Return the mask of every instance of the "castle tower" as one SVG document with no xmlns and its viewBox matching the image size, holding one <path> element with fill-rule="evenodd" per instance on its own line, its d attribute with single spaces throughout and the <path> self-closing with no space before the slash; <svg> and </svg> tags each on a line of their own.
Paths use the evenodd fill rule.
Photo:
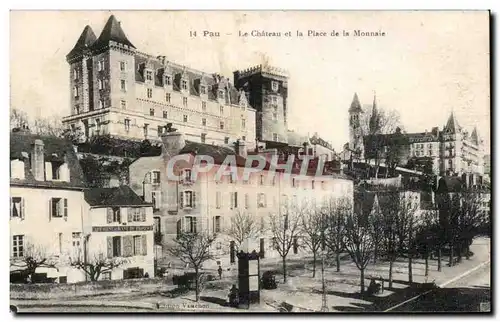
<svg viewBox="0 0 500 322">
<path fill-rule="evenodd" d="M 134 60 L 135 46 L 129 41 L 116 18 L 112 14 L 106 23 L 100 35 L 97 39 L 91 28 L 87 25 L 76 44 L 67 56 L 67 61 L 70 65 L 72 116 L 84 113 L 111 108 L 133 109 L 135 101 L 134 87 L 135 83 Z M 80 118 L 85 127 L 85 132 L 88 137 L 89 133 L 101 134 L 109 133 L 110 129 L 100 125 L 110 116 L 108 112 L 98 117 L 88 118 L 84 117 Z"/>
<path fill-rule="evenodd" d="M 289 76 L 286 71 L 266 65 L 260 65 L 246 70 L 234 72 L 234 81 L 235 87 L 249 93 L 249 104 L 256 109 L 256 132 L 257 140 L 265 142 L 270 141 L 284 143 L 288 143 L 287 124 L 287 91 L 288 93 L 287 84 Z"/>
<path fill-rule="evenodd" d="M 361 151 L 361 156 L 363 156 L 363 136 L 364 134 L 361 125 L 361 119 L 363 112 L 357 93 L 355 93 L 350 107 L 348 111 L 349 113 L 349 149 L 353 150 L 357 150 Z"/>
</svg>

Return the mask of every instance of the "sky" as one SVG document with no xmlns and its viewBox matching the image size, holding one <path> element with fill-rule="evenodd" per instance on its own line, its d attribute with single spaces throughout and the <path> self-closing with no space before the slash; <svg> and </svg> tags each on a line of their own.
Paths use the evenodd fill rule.
<svg viewBox="0 0 500 322">
<path fill-rule="evenodd" d="M 311 135 L 316 132 L 338 151 L 348 139 L 348 112 L 354 93 L 358 93 L 361 104 L 371 104 L 376 93 L 378 108 L 397 110 L 404 127 L 409 132 L 425 131 L 437 126 L 443 128 L 452 110 L 456 116 L 460 125 L 471 131 L 476 126 L 488 152 L 490 148 L 490 101 L 489 26 L 488 13 L 479 11 L 412 11 L 362 11 L 287 11 L 198 11 L 11 11 L 10 18 L 11 35 L 10 54 L 11 106 L 25 111 L 33 117 L 54 115 L 61 116 L 70 115 L 69 67 L 64 56 L 72 49 L 86 24 L 90 25 L 98 37 L 110 14 L 115 14 L 127 36 L 139 51 L 154 55 L 165 55 L 168 60 L 210 73 L 218 72 L 231 79 L 233 71 L 244 69 L 266 62 L 289 72 L 289 129 Z M 254 31 L 282 32 L 282 37 L 238 37 L 239 33 Z M 384 37 L 353 37 L 354 30 L 386 32 Z M 308 29 L 329 34 L 335 29 L 341 36 L 307 37 Z M 220 37 L 202 37 L 204 30 L 220 33 Z M 298 29 L 304 33 L 304 37 L 296 37 Z M 197 37 L 190 37 L 190 31 L 196 31 Z M 343 30 L 348 31 L 350 36 L 343 37 Z M 284 36 L 284 32 L 291 32 L 291 37 Z"/>
</svg>

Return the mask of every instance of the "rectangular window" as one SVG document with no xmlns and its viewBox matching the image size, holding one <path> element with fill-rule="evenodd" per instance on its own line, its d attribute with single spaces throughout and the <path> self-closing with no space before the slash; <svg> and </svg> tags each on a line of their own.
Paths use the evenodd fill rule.
<svg viewBox="0 0 500 322">
<path fill-rule="evenodd" d="M 207 106 L 206 102 L 202 102 L 202 111 L 205 112 L 206 112 Z"/>
<path fill-rule="evenodd" d="M 103 71 L 104 69 L 104 60 L 100 60 L 99 62 L 98 60 L 98 71 Z"/>
<path fill-rule="evenodd" d="M 221 200 L 222 196 L 220 191 L 216 191 L 216 208 L 219 209 L 221 208 L 222 198 Z"/>
<path fill-rule="evenodd" d="M 152 71 L 146 71 L 146 79 L 147 81 L 151 81 L 153 79 L 152 75 Z"/>
<path fill-rule="evenodd" d="M 79 114 L 80 112 L 80 107 L 77 103 L 77 105 L 75 105 L 74 112 L 74 114 Z"/>
<path fill-rule="evenodd" d="M 231 209 L 238 208 L 238 196 L 237 192 L 232 192 L 231 195 Z"/>
<path fill-rule="evenodd" d="M 155 109 L 154 108 L 150 108 L 150 114 L 149 112 L 150 116 L 154 116 L 155 114 Z"/>
<path fill-rule="evenodd" d="M 279 83 L 275 81 L 272 81 L 272 91 L 277 92 L 279 88 Z"/>
<path fill-rule="evenodd" d="M 126 109 L 127 105 L 125 100 L 121 100 L 120 103 L 121 109 Z"/>
<path fill-rule="evenodd" d="M 200 87 L 200 93 L 203 95 L 207 94 L 206 93 L 206 87 L 202 85 Z"/>
<path fill-rule="evenodd" d="M 206 118 L 202 118 L 202 125 L 205 126 L 206 126 Z"/>
<path fill-rule="evenodd" d="M 125 131 L 128 132 L 129 132 L 130 128 L 130 119 L 125 119 L 124 121 Z"/>
<path fill-rule="evenodd" d="M 222 120 L 220 123 L 220 129 L 223 130 L 224 128 L 224 123 Z"/>
<path fill-rule="evenodd" d="M 242 129 L 245 129 L 246 125 L 246 120 L 245 119 L 241 119 L 241 123 Z"/>
<path fill-rule="evenodd" d="M 181 82 L 181 86 L 183 90 L 187 90 L 188 88 L 187 84 L 187 80 L 182 80 Z"/>
<path fill-rule="evenodd" d="M 132 214 L 132 221 L 135 222 L 140 222 L 142 221 L 141 208 L 129 208 L 129 212 L 130 210 Z"/>
<path fill-rule="evenodd" d="M 191 169 L 186 169 L 184 170 L 183 171 L 183 181 L 188 183 L 192 182 L 192 173 Z"/>
<path fill-rule="evenodd" d="M 133 255 L 135 256 L 142 255 L 142 236 L 138 235 L 139 236 L 133 236 Z"/>
<path fill-rule="evenodd" d="M 19 258 L 24 256 L 24 235 L 14 235 L 13 238 L 12 243 L 12 256 L 15 258 Z"/>
<path fill-rule="evenodd" d="M 205 143 L 206 141 L 206 133 L 202 133 L 201 136 L 201 143 Z"/>
<path fill-rule="evenodd" d="M 170 86 L 171 84 L 171 77 L 172 76 L 168 75 L 166 76 L 165 77 L 165 85 Z"/>
<path fill-rule="evenodd" d="M 121 212 L 119 207 L 114 207 L 112 208 L 113 214 L 112 221 L 114 222 L 121 223 Z"/>
<path fill-rule="evenodd" d="M 113 257 L 120 257 L 121 255 L 121 237 L 119 236 L 114 236 L 113 238 L 112 236 L 112 241 Z"/>
<path fill-rule="evenodd" d="M 278 141 L 278 137 L 277 133 L 273 133 L 273 141 L 277 141 L 276 142 Z"/>
<path fill-rule="evenodd" d="M 296 187 L 296 179 L 294 178 L 292 178 L 292 187 Z"/>
<path fill-rule="evenodd" d="M 124 61 L 120 61 L 120 71 L 124 72 L 125 70 L 126 72 L 126 62 Z"/>
<path fill-rule="evenodd" d="M 74 68 L 73 70 L 74 80 L 78 80 L 79 76 L 79 72 L 77 68 Z"/>
<path fill-rule="evenodd" d="M 148 128 L 149 124 L 144 124 L 143 131 L 144 129 L 144 135 L 147 139 L 148 133 Z"/>
<path fill-rule="evenodd" d="M 189 233 L 196 233 L 197 231 L 197 218 L 195 217 L 186 217 L 187 224 L 186 231 Z"/>
<path fill-rule="evenodd" d="M 157 129 L 158 137 L 159 135 L 160 137 L 163 132 L 164 126 L 158 126 Z"/>
<path fill-rule="evenodd" d="M 188 122 L 188 115 L 183 115 L 183 122 Z"/>
<path fill-rule="evenodd" d="M 220 115 L 223 115 L 224 113 L 224 107 L 222 106 L 220 106 Z"/>
<path fill-rule="evenodd" d="M 147 91 L 147 96 L 148 98 L 152 98 L 152 89 L 148 88 Z"/>
<path fill-rule="evenodd" d="M 264 184 L 264 175 L 260 175 L 259 180 L 259 184 L 262 185 Z"/>
<path fill-rule="evenodd" d="M 73 91 L 74 97 L 78 97 L 79 95 L 79 91 L 77 86 L 74 86 Z"/>
<path fill-rule="evenodd" d="M 229 137 L 225 137 L 224 140 L 224 144 L 228 144 L 229 142 Z"/>
<path fill-rule="evenodd" d="M 168 118 L 168 112 L 167 111 L 163 111 L 163 118 L 166 119 Z"/>
<path fill-rule="evenodd" d="M 165 98 L 166 102 L 169 103 L 171 102 L 171 94 L 170 93 L 166 93 Z"/>
<path fill-rule="evenodd" d="M 24 205 L 23 198 L 21 197 L 12 197 L 11 200 L 11 217 L 24 218 Z"/>
<path fill-rule="evenodd" d="M 101 275 L 101 280 L 111 280 L 111 272 L 103 272 Z"/>
<path fill-rule="evenodd" d="M 246 141 L 246 136 L 242 136 L 241 139 L 242 141 Z"/>
<path fill-rule="evenodd" d="M 184 194 L 184 206 L 187 207 L 193 208 L 194 204 L 193 192 L 191 191 L 185 191 Z"/>
<path fill-rule="evenodd" d="M 311 188 L 314 189 L 315 189 L 315 182 L 313 179 L 311 182 Z"/>
<path fill-rule="evenodd" d="M 183 97 L 183 105 L 185 108 L 188 104 L 188 100 L 187 97 Z"/>
<path fill-rule="evenodd" d="M 104 109 L 105 105 L 105 103 L 104 99 L 100 99 L 98 103 L 99 105 L 99 109 Z"/>
<path fill-rule="evenodd" d="M 266 195 L 263 193 L 259 193 L 258 196 L 258 208 L 265 208 L 266 206 Z"/>
<path fill-rule="evenodd" d="M 97 133 L 99 133 L 101 129 L 101 122 L 99 118 L 97 118 L 95 119 L 96 129 Z M 55 173 L 59 174 L 59 171 L 54 171 L 54 167 L 52 171 L 52 172 L 54 176 L 54 172 Z M 53 162 L 52 161 L 53 168 L 55 163 Z M 59 179 L 58 177 L 57 179 Z"/>
<path fill-rule="evenodd" d="M 214 232 L 217 233 L 219 233 L 221 231 L 221 227 L 220 223 L 221 221 L 221 217 L 219 216 L 215 216 L 214 228 Z"/>
<path fill-rule="evenodd" d="M 65 198 L 51 198 L 50 203 L 50 209 L 51 217 L 56 218 L 68 217 L 67 216 L 68 212 L 67 199 Z"/>
<path fill-rule="evenodd" d="M 81 237 L 81 232 L 73 232 L 72 235 L 72 244 L 73 252 L 75 255 L 80 253 Z"/>
<path fill-rule="evenodd" d="M 156 210 L 160 209 L 161 205 L 161 191 L 152 191 L 151 193 L 153 206 L 154 210 Z"/>
<path fill-rule="evenodd" d="M 103 90 L 104 88 L 104 81 L 101 79 L 99 79 L 98 82 L 98 88 L 99 90 Z"/>
<path fill-rule="evenodd" d="M 127 90 L 126 81 L 127 80 L 120 80 L 120 87 L 121 91 L 125 91 Z"/>
</svg>

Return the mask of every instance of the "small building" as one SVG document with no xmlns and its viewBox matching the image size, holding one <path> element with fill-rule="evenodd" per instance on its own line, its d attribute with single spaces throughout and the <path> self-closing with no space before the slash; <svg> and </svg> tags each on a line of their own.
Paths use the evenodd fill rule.
<svg viewBox="0 0 500 322">
<path fill-rule="evenodd" d="M 85 200 L 89 207 L 88 219 L 85 224 L 86 228 L 90 233 L 86 245 L 85 255 L 90 262 L 96 257 L 103 256 L 109 259 L 116 259 L 126 262 L 110 272 L 103 273 L 100 279 L 123 279 L 143 277 L 147 273 L 150 277 L 154 277 L 154 270 L 153 209 L 151 204 L 145 202 L 127 186 L 121 186 L 110 188 L 94 188 L 85 192 Z"/>
</svg>

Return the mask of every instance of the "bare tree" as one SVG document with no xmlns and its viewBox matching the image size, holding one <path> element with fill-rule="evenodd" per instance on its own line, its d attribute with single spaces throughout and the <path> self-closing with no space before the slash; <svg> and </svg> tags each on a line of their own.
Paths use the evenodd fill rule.
<svg viewBox="0 0 500 322">
<path fill-rule="evenodd" d="M 352 204 L 348 198 L 343 198 L 339 199 L 329 199 L 323 210 L 327 216 L 326 221 L 327 226 L 325 234 L 325 243 L 330 252 L 335 253 L 336 265 L 336 271 L 340 272 L 340 254 L 344 249 L 345 223 L 345 219 L 347 214 L 352 211 Z"/>
<path fill-rule="evenodd" d="M 419 205 L 417 193 L 409 191 L 405 191 L 398 194 L 400 195 L 397 226 L 397 233 L 399 244 L 399 252 L 403 253 L 406 248 L 408 259 L 408 279 L 411 284 L 413 281 L 413 276 L 412 263 L 415 250 L 414 245 L 415 233 L 420 224 L 420 219 L 418 211 L 419 209 Z"/>
<path fill-rule="evenodd" d="M 11 108 L 10 113 L 10 128 L 11 130 L 15 128 L 22 128 L 26 126 L 29 126 L 29 121 L 27 113 L 23 111 L 16 108 Z"/>
<path fill-rule="evenodd" d="M 422 254 L 424 258 L 425 262 L 425 274 L 426 278 L 429 274 L 429 258 L 434 249 L 438 249 L 438 271 L 442 270 L 441 269 L 441 264 L 440 251 L 441 253 L 440 239 L 439 214 L 436 209 L 426 209 L 423 213 L 421 224 L 418 228 L 415 235 L 415 242 L 418 253 Z"/>
<path fill-rule="evenodd" d="M 486 214 L 481 207 L 482 199 L 481 192 L 475 189 L 469 189 L 463 189 L 459 194 L 461 207 L 459 208 L 458 217 L 457 237 L 459 246 L 458 251 L 459 263 L 462 256 L 462 251 L 465 251 L 466 260 L 470 258 L 470 246 L 474 237 L 478 234 L 480 228 L 486 220 Z"/>
<path fill-rule="evenodd" d="M 215 239 L 213 235 L 203 232 L 197 233 L 183 233 L 179 234 L 177 239 L 174 240 L 174 244 L 166 250 L 173 256 L 180 259 L 183 263 L 188 264 L 194 268 L 195 272 L 195 283 L 196 301 L 199 301 L 200 291 L 200 269 L 203 263 L 214 258 L 213 254 L 210 252 L 210 248 Z"/>
<path fill-rule="evenodd" d="M 361 211 L 351 211 L 346 214 L 345 223 L 345 248 L 349 255 L 360 271 L 360 286 L 361 294 L 363 294 L 365 290 L 365 270 L 373 254 L 373 249 L 374 247 L 373 240 L 370 233 L 370 221 L 373 219 L 371 214 L 365 214 Z"/>
<path fill-rule="evenodd" d="M 109 258 L 101 252 L 93 254 L 90 258 L 84 259 L 83 257 L 78 255 L 70 258 L 70 265 L 82 271 L 89 277 L 90 281 L 98 281 L 100 276 L 104 273 L 110 272 L 114 269 L 119 267 L 128 262 L 125 258 L 116 258 L 118 257 Z"/>
<path fill-rule="evenodd" d="M 61 120 L 59 116 L 54 115 L 47 117 L 41 117 L 33 119 L 29 117 L 27 113 L 23 111 L 16 108 L 12 108 L 10 114 L 10 126 L 11 130 L 14 128 L 29 128 L 30 132 L 36 134 L 40 135 L 53 136 L 62 136 L 64 129 Z"/>
<path fill-rule="evenodd" d="M 274 241 L 273 246 L 274 248 L 279 254 L 282 259 L 284 282 L 286 283 L 287 278 L 286 263 L 286 259 L 290 250 L 296 241 L 300 236 L 300 216 L 305 213 L 305 207 L 300 207 L 296 204 L 291 204 L 288 202 L 283 202 L 280 208 L 280 214 L 270 214 L 269 219 L 269 229 Z"/>
<path fill-rule="evenodd" d="M 458 193 L 442 193 L 437 195 L 439 214 L 440 227 L 443 232 L 443 243 L 448 245 L 449 249 L 449 261 L 448 266 L 454 266 L 454 251 L 457 244 L 460 212 L 461 205 L 460 204 L 460 197 Z"/>
<path fill-rule="evenodd" d="M 306 246 L 313 254 L 313 278 L 316 274 L 316 265 L 317 257 L 318 253 L 321 248 L 324 238 L 326 226 L 325 220 L 326 216 L 324 214 L 321 209 L 315 207 L 304 212 L 303 216 L 301 218 L 301 225 L 300 230 L 302 238 L 302 241 Z"/>
<path fill-rule="evenodd" d="M 236 247 L 240 247 L 243 242 L 250 238 L 258 236 L 261 227 L 250 213 L 239 210 L 232 216 L 230 220 L 230 226 L 226 229 L 225 234 L 235 240 L 237 244 Z"/>
<path fill-rule="evenodd" d="M 56 258 L 47 252 L 45 248 L 42 246 L 35 245 L 31 243 L 26 243 L 23 248 L 21 257 L 10 258 L 10 266 L 14 268 L 14 272 L 19 272 L 23 274 L 26 278 L 29 278 L 29 281 L 33 282 L 33 275 L 38 268 L 53 268 L 58 270 L 57 266 L 56 266 L 58 262 Z"/>
</svg>

